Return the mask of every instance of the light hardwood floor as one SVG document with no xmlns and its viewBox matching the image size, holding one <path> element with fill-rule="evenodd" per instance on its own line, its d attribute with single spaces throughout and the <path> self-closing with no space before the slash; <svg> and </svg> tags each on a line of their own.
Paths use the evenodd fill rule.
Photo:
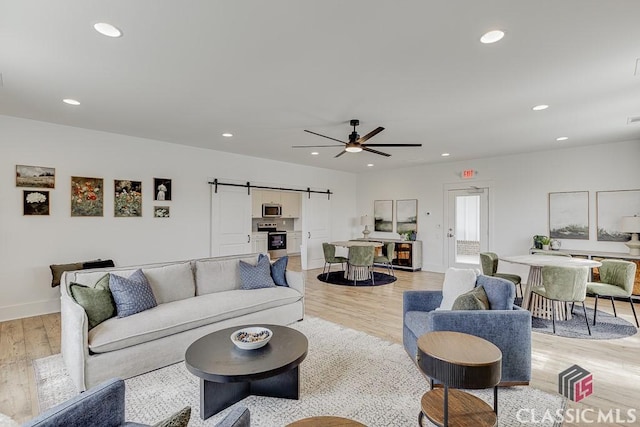
<svg viewBox="0 0 640 427">
<path fill-rule="evenodd" d="M 580 409 L 593 408 L 626 410 L 640 408 L 640 334 L 618 340 L 597 341 L 564 338 L 533 333 L 533 369 L 531 386 L 552 393 L 557 393 L 557 379 L 558 373 L 576 363 L 594 374 L 594 393 L 580 403 L 570 403 L 570 407 Z M 324 284 L 316 279 L 320 270 L 308 270 L 306 274 L 306 315 L 318 317 L 398 343 L 402 343 L 402 293 L 406 290 L 441 289 L 443 274 L 427 272 L 397 272 L 398 280 L 393 284 L 374 287 L 353 287 Z M 60 352 L 60 314 L 50 314 L 0 323 L 0 412 L 8 415 L 21 422 L 31 418 L 39 412 L 31 360 Z M 618 314 L 632 322 L 633 318 L 628 303 L 617 302 Z M 300 270 L 299 257 L 291 257 L 289 269 Z M 611 312 L 610 307 L 603 303 L 601 309 Z M 592 308 L 592 300 L 586 303 Z M 628 424 L 605 424 L 623 426 Z M 640 410 L 636 415 L 640 418 Z"/>
</svg>

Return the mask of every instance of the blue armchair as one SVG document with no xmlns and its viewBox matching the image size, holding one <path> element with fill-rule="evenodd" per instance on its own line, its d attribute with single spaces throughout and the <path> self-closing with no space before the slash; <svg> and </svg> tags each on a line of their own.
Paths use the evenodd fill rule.
<svg viewBox="0 0 640 427">
<path fill-rule="evenodd" d="M 145 427 L 144 424 L 125 422 L 125 382 L 121 379 L 111 379 L 88 390 L 46 411 L 23 425 L 24 427 L 108 427 L 131 426 Z M 237 407 L 228 414 L 216 427 L 250 427 L 250 417 L 249 410 L 245 407 Z"/>
<path fill-rule="evenodd" d="M 417 338 L 428 332 L 437 331 L 453 331 L 465 333 L 483 338 L 495 344 L 502 351 L 502 373 L 501 386 L 528 385 L 531 377 L 531 312 L 514 305 L 515 287 L 513 283 L 505 279 L 480 275 L 476 281 L 476 286 L 484 286 L 492 310 L 437 310 L 442 300 L 442 291 L 405 291 L 403 295 L 403 342 L 405 349 L 411 358 L 416 362 Z"/>
</svg>

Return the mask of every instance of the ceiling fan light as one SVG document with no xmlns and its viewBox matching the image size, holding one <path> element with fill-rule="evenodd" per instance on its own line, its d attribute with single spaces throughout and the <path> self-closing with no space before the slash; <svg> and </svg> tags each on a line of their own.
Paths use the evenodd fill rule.
<svg viewBox="0 0 640 427">
<path fill-rule="evenodd" d="M 349 146 L 345 148 L 345 151 L 352 153 L 357 153 L 362 151 L 362 148 L 358 146 Z"/>
</svg>

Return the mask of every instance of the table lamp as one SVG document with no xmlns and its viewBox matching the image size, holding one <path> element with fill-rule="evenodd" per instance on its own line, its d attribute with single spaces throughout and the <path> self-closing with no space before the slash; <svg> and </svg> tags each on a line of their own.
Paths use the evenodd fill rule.
<svg viewBox="0 0 640 427">
<path fill-rule="evenodd" d="M 371 231 L 367 228 L 370 226 L 373 226 L 374 224 L 373 218 L 368 216 L 368 215 L 361 216 L 360 221 L 360 223 L 366 228 L 362 231 L 364 239 L 365 238 L 366 240 Z"/>
<path fill-rule="evenodd" d="M 628 216 L 622 217 L 621 224 L 621 232 L 631 233 L 631 240 L 625 243 L 630 249 L 629 255 L 640 255 L 640 242 L 639 238 L 640 228 L 640 216 L 634 215 L 636 216 Z"/>
</svg>

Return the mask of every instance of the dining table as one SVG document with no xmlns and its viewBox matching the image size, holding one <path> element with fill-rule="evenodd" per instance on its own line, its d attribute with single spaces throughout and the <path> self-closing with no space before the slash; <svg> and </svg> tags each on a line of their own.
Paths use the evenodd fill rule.
<svg viewBox="0 0 640 427">
<path fill-rule="evenodd" d="M 347 241 L 336 241 L 329 243 L 335 246 L 338 246 L 348 248 L 356 246 L 363 247 L 369 247 L 378 248 L 383 246 L 383 242 L 371 241 L 349 240 Z M 357 267 L 351 266 L 344 272 L 344 278 L 350 280 L 367 280 L 369 277 L 369 267 Z"/>
<path fill-rule="evenodd" d="M 500 261 L 529 266 L 529 275 L 524 289 L 522 307 L 531 311 L 532 316 L 547 319 L 552 319 L 552 310 L 556 309 L 556 320 L 567 320 L 571 318 L 571 312 L 560 307 L 555 307 L 548 299 L 544 298 L 539 295 L 532 292 L 534 288 L 543 286 L 542 279 L 542 267 L 547 266 L 576 267 L 586 267 L 590 269 L 602 265 L 599 261 L 565 256 L 533 254 L 524 255 L 504 256 L 499 257 Z"/>
</svg>

